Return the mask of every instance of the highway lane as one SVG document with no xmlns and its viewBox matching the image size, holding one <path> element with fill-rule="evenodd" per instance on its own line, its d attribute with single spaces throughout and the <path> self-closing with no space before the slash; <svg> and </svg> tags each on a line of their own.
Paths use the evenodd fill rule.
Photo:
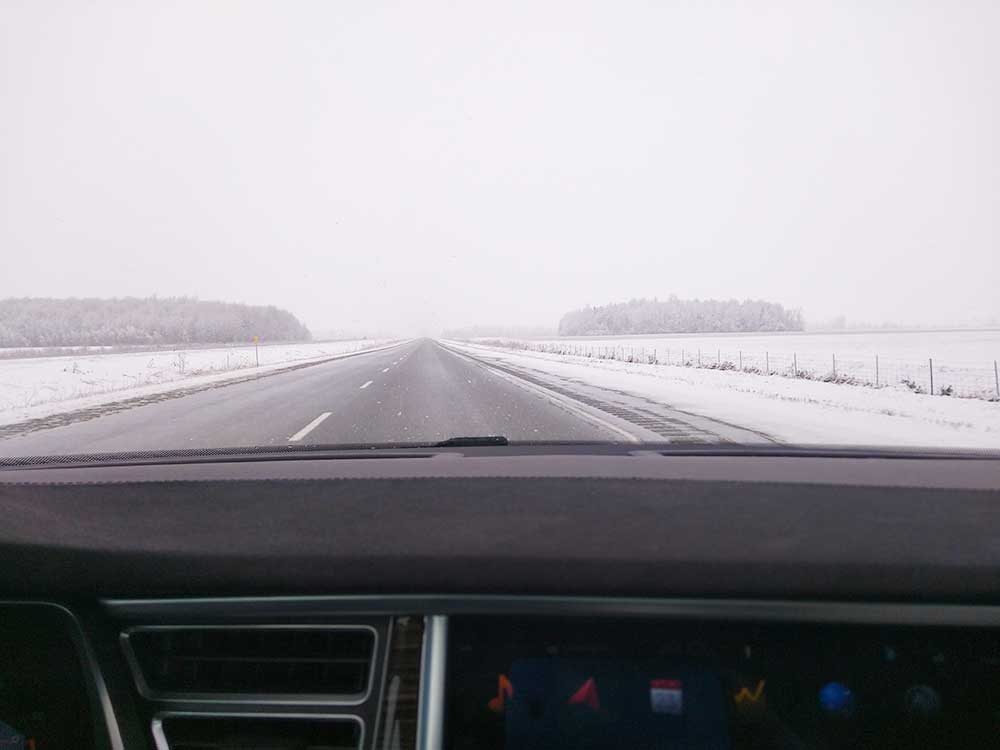
<svg viewBox="0 0 1000 750">
<path fill-rule="evenodd" d="M 432 442 L 456 436 L 501 434 L 512 440 L 579 440 L 622 441 L 623 432 L 533 388 L 522 387 L 509 376 L 503 376 L 430 340 L 420 339 L 387 349 L 142 406 L 93 419 L 0 440 L 0 455 L 10 456 L 267 445 L 414 442 Z"/>
</svg>

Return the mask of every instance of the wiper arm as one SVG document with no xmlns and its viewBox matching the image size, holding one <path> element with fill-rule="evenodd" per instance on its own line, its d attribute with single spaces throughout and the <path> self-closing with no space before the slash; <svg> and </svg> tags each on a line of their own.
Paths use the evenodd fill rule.
<svg viewBox="0 0 1000 750">
<path fill-rule="evenodd" d="M 443 441 L 436 443 L 434 447 L 471 447 L 494 446 L 508 446 L 509 442 L 507 438 L 499 435 L 493 436 L 480 436 L 452 437 Z"/>
</svg>

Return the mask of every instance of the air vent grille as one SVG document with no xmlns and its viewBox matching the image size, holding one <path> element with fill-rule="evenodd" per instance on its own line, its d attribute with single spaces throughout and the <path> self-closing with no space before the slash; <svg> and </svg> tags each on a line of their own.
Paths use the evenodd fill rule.
<svg viewBox="0 0 1000 750">
<path fill-rule="evenodd" d="M 349 718 L 257 717 L 168 715 L 161 718 L 154 733 L 158 745 L 165 750 L 358 750 L 362 741 L 360 721 Z"/>
<path fill-rule="evenodd" d="M 255 696 L 333 696 L 346 700 L 361 700 L 368 691 L 375 651 L 375 631 L 367 627 L 344 626 L 338 627 L 161 627 L 135 629 L 125 636 L 126 652 L 136 669 L 140 689 L 151 697 L 212 695 Z"/>
</svg>

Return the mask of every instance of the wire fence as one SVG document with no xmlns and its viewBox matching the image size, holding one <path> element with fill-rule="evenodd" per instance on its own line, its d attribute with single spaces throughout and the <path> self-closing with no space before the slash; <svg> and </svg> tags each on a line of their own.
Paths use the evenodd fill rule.
<svg viewBox="0 0 1000 750">
<path fill-rule="evenodd" d="M 1000 371 L 997 360 L 983 363 L 965 362 L 942 362 L 929 358 L 925 361 L 884 358 L 875 353 L 867 358 L 841 358 L 832 353 L 828 356 L 782 352 L 688 348 L 651 347 L 600 343 L 588 344 L 573 342 L 558 343 L 500 339 L 478 339 L 477 343 L 511 349 L 624 362 L 742 372 L 879 388 L 891 386 L 907 388 L 916 393 L 1000 401 Z"/>
</svg>

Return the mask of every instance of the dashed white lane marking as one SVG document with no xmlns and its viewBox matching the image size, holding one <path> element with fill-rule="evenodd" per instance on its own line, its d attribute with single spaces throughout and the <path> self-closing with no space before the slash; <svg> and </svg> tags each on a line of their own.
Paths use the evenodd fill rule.
<svg viewBox="0 0 1000 750">
<path fill-rule="evenodd" d="M 331 412 L 324 412 L 314 419 L 303 428 L 287 439 L 291 442 L 297 442 L 301 440 L 326 419 L 331 416 Z"/>
<path fill-rule="evenodd" d="M 390 368 L 386 367 L 388 368 L 385 368 L 380 372 L 384 373 L 388 372 Z"/>
<path fill-rule="evenodd" d="M 361 385 L 359 389 L 365 389 L 369 387 L 373 382 L 374 381 L 370 380 Z"/>
</svg>

